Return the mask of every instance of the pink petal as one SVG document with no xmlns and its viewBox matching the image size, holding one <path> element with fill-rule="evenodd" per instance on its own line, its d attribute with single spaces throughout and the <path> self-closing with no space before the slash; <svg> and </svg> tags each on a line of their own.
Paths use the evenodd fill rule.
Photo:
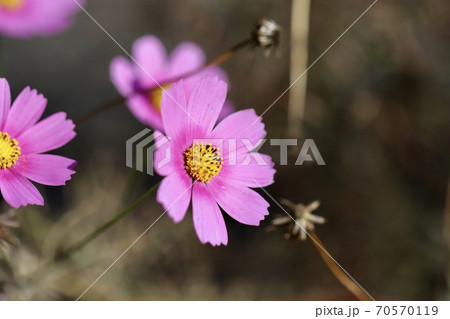
<svg viewBox="0 0 450 319">
<path fill-rule="evenodd" d="M 166 176 L 170 174 L 177 169 L 172 158 L 171 159 L 171 154 L 172 150 L 170 140 L 164 136 L 155 144 L 157 148 L 154 152 L 154 168 L 157 174 L 162 176 Z M 169 161 L 166 160 L 167 156 L 170 157 Z"/>
<path fill-rule="evenodd" d="M 209 135 L 217 121 L 219 115 L 221 111 L 227 95 L 227 83 L 219 80 L 217 76 L 214 77 L 206 76 L 199 81 L 189 98 L 187 112 L 197 123 L 192 120 L 187 123 L 188 128 L 189 126 L 191 132 L 200 132 L 193 136 L 197 138 L 202 138 Z"/>
<path fill-rule="evenodd" d="M 185 79 L 185 88 L 187 96 L 189 97 L 191 93 L 194 89 L 198 81 L 199 81 L 206 76 L 213 76 L 211 77 L 217 76 L 220 80 L 225 82 L 228 83 L 229 81 L 227 74 L 220 68 L 216 66 L 211 66 L 206 69 L 201 71 L 194 74 L 188 78 Z"/>
<path fill-rule="evenodd" d="M 219 123 L 212 133 L 210 138 L 220 139 L 224 139 L 222 156 L 226 158 L 230 155 L 234 154 L 245 153 L 250 151 L 242 140 L 246 140 L 250 145 L 255 146 L 265 137 L 266 133 L 264 129 L 264 125 L 260 117 L 258 117 L 253 109 L 246 109 L 232 114 Z M 236 150 L 230 149 L 229 138 L 236 142 Z"/>
<path fill-rule="evenodd" d="M 235 108 L 235 107 L 232 102 L 226 100 L 221 111 L 218 118 L 218 121 L 222 121 L 222 120 L 230 115 L 234 112 Z"/>
<path fill-rule="evenodd" d="M 134 85 L 135 77 L 133 72 L 133 68 L 131 64 L 128 60 L 123 57 L 117 57 L 112 60 L 110 67 L 110 74 L 111 80 L 114 85 L 121 95 L 126 96 L 130 95 L 134 90 Z"/>
<path fill-rule="evenodd" d="M 264 217 L 269 214 L 267 209 L 270 205 L 256 192 L 246 187 L 232 184 L 232 182 L 217 178 L 213 178 L 207 185 L 208 188 L 213 197 L 226 213 L 230 215 L 231 217 L 244 224 L 257 226 Z"/>
<path fill-rule="evenodd" d="M 158 86 L 155 81 L 162 81 L 161 76 L 166 64 L 166 60 L 167 54 L 163 45 L 160 40 L 156 37 L 148 35 L 140 38 L 134 42 L 132 52 L 133 52 L 133 56 L 138 63 L 134 67 L 140 83 L 143 88 L 148 88 Z"/>
<path fill-rule="evenodd" d="M 32 36 L 53 34 L 65 30 L 72 24 L 74 13 L 80 10 L 79 6 L 72 0 L 30 0 L 24 1 L 19 9 L 14 11 L 0 9 L 0 32 L 9 36 L 23 38 L 29 38 Z M 76 0 L 80 5 L 84 4 L 85 0 Z"/>
<path fill-rule="evenodd" d="M 132 114 L 142 123 L 162 132 L 164 132 L 163 127 L 161 115 L 144 95 L 138 94 L 127 99 L 127 104 Z"/>
<path fill-rule="evenodd" d="M 196 182 L 193 187 L 192 203 L 193 209 L 193 220 L 195 229 L 200 241 L 204 244 L 208 242 L 213 246 L 217 246 L 222 244 L 226 245 L 228 241 L 228 237 L 224 219 L 219 207 L 214 199 L 209 192 L 204 183 Z"/>
<path fill-rule="evenodd" d="M 184 218 L 190 202 L 191 196 L 192 181 L 184 171 L 176 171 L 164 178 L 159 187 L 157 193 L 157 200 L 168 213 L 175 223 L 179 222 Z"/>
<path fill-rule="evenodd" d="M 214 65 L 209 67 L 203 71 L 204 75 L 203 76 L 207 75 L 216 76 L 220 79 L 219 80 L 229 83 L 229 79 L 227 73 L 221 68 L 217 66 Z"/>
<path fill-rule="evenodd" d="M 217 66 L 211 66 L 195 74 L 188 78 L 189 79 L 189 83 L 193 82 L 193 86 L 188 86 L 191 92 L 194 87 L 195 87 L 195 83 L 199 81 L 201 79 L 206 76 L 213 76 L 211 77 L 217 76 L 220 80 L 228 83 L 229 81 L 228 77 L 225 71 L 219 67 Z"/>
<path fill-rule="evenodd" d="M 248 187 L 258 188 L 267 186 L 273 183 L 275 171 L 273 163 L 270 156 L 264 154 L 254 153 L 242 153 L 237 156 L 233 166 L 226 160 L 218 177 L 217 178 L 224 179 L 233 184 Z"/>
<path fill-rule="evenodd" d="M 36 90 L 31 90 L 27 86 L 19 95 L 14 102 L 8 115 L 8 117 L 4 126 L 4 130 L 9 133 L 12 137 L 16 137 L 34 125 L 41 117 L 46 107 L 47 101 L 41 94 L 38 94 Z"/>
<path fill-rule="evenodd" d="M 166 135 L 173 139 L 181 140 L 183 135 L 188 135 L 186 128 L 188 123 L 193 121 L 188 115 L 184 85 L 184 81 L 180 79 L 180 81 L 172 85 L 169 90 L 163 93 L 161 105 L 162 118 Z"/>
<path fill-rule="evenodd" d="M 31 204 L 39 205 L 43 206 L 44 201 L 41 195 L 34 185 L 24 177 L 19 174 L 12 169 L 5 169 L 0 171 L 0 189 L 3 197 L 6 202 L 13 207 L 17 208 Z"/>
<path fill-rule="evenodd" d="M 202 66 L 205 62 L 205 56 L 201 48 L 197 45 L 193 43 L 189 42 L 185 42 L 178 45 L 171 54 L 169 59 L 170 63 L 169 72 L 171 78 L 184 75 L 189 72 L 194 70 Z"/>
<path fill-rule="evenodd" d="M 66 120 L 66 113 L 60 112 L 52 115 L 41 121 L 20 135 L 17 139 L 21 148 L 22 154 L 41 153 L 56 149 L 66 144 L 76 136 L 74 129 L 75 126 L 71 120 Z"/>
<path fill-rule="evenodd" d="M 71 175 L 76 172 L 72 169 L 75 165 L 76 161 L 61 156 L 46 154 L 28 154 L 20 157 L 18 162 L 14 168 L 23 176 L 41 184 L 55 186 L 65 185 L 67 181 L 71 179 Z"/>
<path fill-rule="evenodd" d="M 171 174 L 176 170 L 181 170 L 184 166 L 184 161 L 182 153 L 186 150 L 180 148 L 176 142 L 177 141 L 169 141 L 168 137 L 163 137 L 156 143 L 157 147 L 154 153 L 154 166 L 155 170 L 159 175 L 163 176 L 167 176 Z"/>
<path fill-rule="evenodd" d="M 0 131 L 3 130 L 3 127 L 8 115 L 10 109 L 11 103 L 10 88 L 7 80 L 2 78 L 0 78 Z"/>
</svg>

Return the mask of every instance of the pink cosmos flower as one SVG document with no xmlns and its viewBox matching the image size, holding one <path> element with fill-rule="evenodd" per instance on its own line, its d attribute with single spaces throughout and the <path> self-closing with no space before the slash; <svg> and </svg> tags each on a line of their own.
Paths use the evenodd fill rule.
<svg viewBox="0 0 450 319">
<path fill-rule="evenodd" d="M 271 185 L 275 172 L 270 156 L 257 153 L 249 153 L 248 145 L 256 146 L 265 135 L 264 125 L 253 109 L 247 109 L 232 114 L 216 125 L 220 113 L 226 97 L 227 84 L 216 77 L 206 76 L 197 83 L 189 97 L 186 93 L 185 83 L 181 81 L 173 85 L 169 92 L 178 103 L 174 101 L 164 93 L 162 101 L 162 120 L 167 137 L 161 138 L 158 142 L 158 147 L 154 155 L 156 172 L 164 177 L 157 193 L 157 201 L 162 204 L 174 222 L 180 222 L 184 217 L 192 198 L 193 221 L 196 232 L 201 242 L 215 245 L 227 244 L 228 236 L 224 220 L 219 206 L 230 216 L 241 223 L 256 226 L 268 213 L 269 204 L 257 193 L 251 189 Z M 166 161 L 168 152 L 170 156 L 169 163 L 162 165 Z"/>
<path fill-rule="evenodd" d="M 33 36 L 48 35 L 60 32 L 65 30 L 72 24 L 73 16 L 80 8 L 76 2 L 72 0 L 0 0 L 0 32 L 8 36 L 22 38 L 28 38 Z M 84 5 L 84 0 L 76 0 L 80 5 Z"/>
<path fill-rule="evenodd" d="M 66 114 L 62 112 L 57 113 L 39 122 L 48 101 L 44 97 L 28 87 L 22 91 L 11 106 L 11 100 L 9 84 L 6 80 L 0 78 L 0 189 L 4 200 L 14 208 L 30 204 L 43 205 L 44 201 L 40 193 L 29 180 L 42 184 L 55 186 L 64 185 L 66 181 L 71 179 L 71 175 L 75 173 L 73 169 L 76 163 L 75 161 L 64 157 L 48 154 L 41 154 L 58 148 L 66 144 L 75 137 L 74 126 L 72 120 L 66 120 Z"/>
<path fill-rule="evenodd" d="M 142 123 L 163 132 L 163 125 L 161 115 L 161 100 L 163 92 L 154 80 L 161 84 L 176 79 L 204 65 L 205 61 L 205 55 L 201 48 L 194 43 L 186 42 L 179 44 L 172 53 L 168 56 L 163 44 L 157 37 L 149 35 L 140 38 L 133 43 L 132 54 L 137 63 L 133 63 L 121 56 L 113 59 L 110 66 L 110 72 L 111 80 L 122 96 L 127 97 L 127 105 L 134 116 Z M 192 90 L 196 82 L 205 75 L 216 75 L 223 80 L 228 81 L 225 72 L 218 67 L 213 66 L 184 80 L 184 84 L 187 96 Z M 223 109 L 222 118 L 233 111 L 233 105 L 227 102 Z M 170 89 L 170 85 L 162 85 L 165 90 Z M 149 93 L 148 89 L 156 88 Z"/>
</svg>

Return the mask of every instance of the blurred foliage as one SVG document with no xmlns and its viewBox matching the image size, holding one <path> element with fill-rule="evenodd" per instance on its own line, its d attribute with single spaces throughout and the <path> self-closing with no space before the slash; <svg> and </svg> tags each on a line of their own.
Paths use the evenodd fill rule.
<svg viewBox="0 0 450 319">
<path fill-rule="evenodd" d="M 314 139 L 327 165 L 293 166 L 297 154 L 292 154 L 288 166 L 277 165 L 276 183 L 267 189 L 276 198 L 286 198 L 298 204 L 321 200 L 319 214 L 328 220 L 316 230 L 332 255 L 378 300 L 448 299 L 449 247 L 444 244 L 444 215 L 450 160 L 450 59 L 450 5 L 445 1 L 400 0 L 378 2 L 308 73 L 308 90 L 304 128 L 305 137 Z M 69 260 L 55 263 L 58 251 L 85 236 L 143 193 L 158 180 L 133 171 L 125 166 L 125 141 L 143 128 L 123 106 L 95 119 L 77 130 L 79 137 L 61 152 L 79 161 L 77 173 L 66 188 L 44 188 L 48 204 L 44 208 L 26 207 L 18 212 L 21 228 L 7 230 L 19 241 L 0 253 L 0 299 L 19 300 L 75 300 L 163 211 L 153 198 Z M 286 241 L 281 231 L 266 232 L 271 216 L 259 227 L 243 226 L 226 217 L 230 240 L 228 246 L 216 248 L 201 245 L 196 236 L 189 213 L 183 223 L 175 224 L 165 216 L 120 260 L 96 284 L 83 298 L 95 300 L 193 300 L 197 299 L 258 300 L 344 300 L 353 298 L 328 271 L 310 242 Z M 248 36 L 255 21 L 264 16 L 275 19 L 284 29 L 284 41 L 276 54 L 267 58 L 260 52 L 242 51 L 223 65 L 231 79 L 230 95 L 238 109 L 254 107 L 260 115 L 289 85 L 289 49 L 290 1 L 122 0 L 97 0 L 88 2 L 87 9 L 127 50 L 140 35 L 150 33 L 161 37 L 169 51 L 184 40 L 196 41 L 211 58 Z M 109 81 L 108 66 L 112 58 L 123 53 L 85 14 L 79 14 L 75 27 L 59 36 L 25 41 L 2 38 L 1 45 L 2 72 L 8 79 L 15 95 L 26 85 L 38 88 L 49 100 L 48 114 L 64 109 L 74 119 L 117 94 Z M 373 2 L 369 0 L 312 1 L 309 57 L 313 61 Z M 264 117 L 269 138 L 279 138 L 285 135 L 287 96 L 281 99 Z M 279 164 L 278 149 L 265 145 L 262 150 L 271 154 Z M 271 205 L 272 216 L 280 212 L 276 205 Z M 3 203 L 2 213 L 9 209 Z"/>
</svg>

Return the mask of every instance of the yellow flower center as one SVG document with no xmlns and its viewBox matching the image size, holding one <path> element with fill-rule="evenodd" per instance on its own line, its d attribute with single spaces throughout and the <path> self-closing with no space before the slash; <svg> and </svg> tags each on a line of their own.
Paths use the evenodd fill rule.
<svg viewBox="0 0 450 319">
<path fill-rule="evenodd" d="M 0 0 L 0 7 L 11 11 L 20 9 L 22 6 L 25 0 Z"/>
<path fill-rule="evenodd" d="M 164 92 L 163 89 L 166 90 L 167 90 L 170 88 L 170 84 L 166 84 L 161 86 L 163 87 L 158 87 L 150 91 L 149 96 L 151 102 L 153 106 L 157 109 L 160 114 L 161 112 L 161 105 L 163 93 Z"/>
<path fill-rule="evenodd" d="M 213 178 L 218 175 L 222 168 L 223 162 L 223 158 L 220 157 L 219 149 L 211 144 L 195 143 L 185 151 L 183 155 L 184 157 L 184 166 L 187 173 L 194 179 L 198 181 L 205 182 L 209 182 Z"/>
<path fill-rule="evenodd" d="M 0 131 L 0 169 L 4 169 L 12 167 L 14 165 L 21 154 L 20 148 L 16 139 L 11 139 L 8 133 L 4 133 Z"/>
</svg>

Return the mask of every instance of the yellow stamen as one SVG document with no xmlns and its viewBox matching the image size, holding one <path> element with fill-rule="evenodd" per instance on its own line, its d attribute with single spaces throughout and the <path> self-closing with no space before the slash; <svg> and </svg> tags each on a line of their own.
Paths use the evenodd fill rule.
<svg viewBox="0 0 450 319">
<path fill-rule="evenodd" d="M 0 131 L 0 169 L 4 169 L 12 167 L 14 165 L 21 154 L 20 148 L 16 139 L 11 139 L 8 133 L 4 133 Z"/>
<path fill-rule="evenodd" d="M 0 0 L 0 8 L 3 8 L 11 11 L 20 9 L 22 6 L 25 0 Z"/>
<path fill-rule="evenodd" d="M 166 84 L 161 86 L 163 87 L 158 87 L 150 91 L 149 96 L 151 102 L 154 107 L 161 113 L 161 104 L 164 90 L 168 90 L 170 88 L 170 84 Z"/>
<path fill-rule="evenodd" d="M 185 151 L 183 155 L 184 157 L 184 166 L 187 173 L 194 179 L 198 181 L 205 182 L 209 182 L 213 178 L 218 175 L 222 168 L 223 162 L 223 158 L 220 157 L 219 149 L 211 144 L 195 143 Z"/>
</svg>

